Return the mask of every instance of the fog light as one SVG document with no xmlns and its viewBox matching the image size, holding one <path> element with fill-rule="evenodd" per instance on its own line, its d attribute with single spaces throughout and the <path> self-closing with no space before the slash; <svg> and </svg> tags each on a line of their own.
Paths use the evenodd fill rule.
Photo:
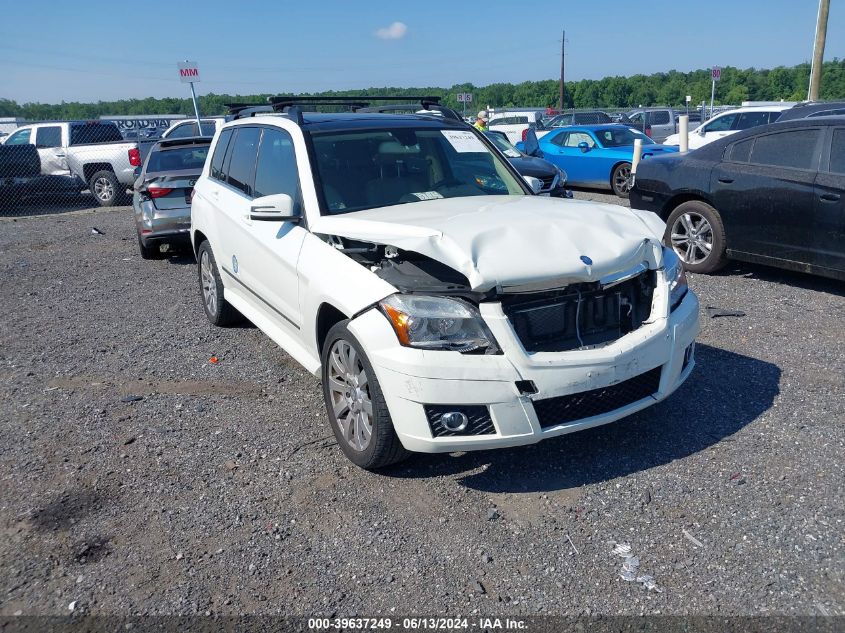
<svg viewBox="0 0 845 633">
<path fill-rule="evenodd" d="M 467 416 L 461 412 L 447 412 L 442 415 L 441 422 L 445 428 L 451 432 L 463 432 L 468 426 L 469 421 Z"/>
</svg>

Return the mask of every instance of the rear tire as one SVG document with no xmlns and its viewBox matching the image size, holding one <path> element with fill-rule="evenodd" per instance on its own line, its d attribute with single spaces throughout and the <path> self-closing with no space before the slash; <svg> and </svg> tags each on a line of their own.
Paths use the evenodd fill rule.
<svg viewBox="0 0 845 633">
<path fill-rule="evenodd" d="M 102 170 L 93 174 L 89 181 L 89 189 L 101 207 L 113 206 L 125 192 L 121 191 L 121 186 L 114 173 L 106 170 Z"/>
<path fill-rule="evenodd" d="M 723 223 L 719 214 L 711 205 L 699 200 L 692 200 L 680 204 L 669 216 L 664 237 L 664 244 L 675 252 L 682 261 L 685 269 L 691 272 L 705 274 L 714 272 L 725 266 L 728 260 L 726 253 L 726 235 Z"/>
<path fill-rule="evenodd" d="M 332 326 L 326 337 L 322 352 L 322 386 L 329 421 L 338 443 L 347 458 L 359 467 L 370 470 L 377 469 L 396 463 L 408 457 L 409 453 L 402 445 L 397 435 L 379 383 L 372 366 L 358 341 L 347 328 L 349 320 L 344 320 Z"/>
<path fill-rule="evenodd" d="M 152 245 L 146 245 L 141 235 L 137 234 L 139 249 L 142 259 L 147 260 L 161 259 L 163 254 L 162 254 L 159 243 L 155 243 Z"/>
<path fill-rule="evenodd" d="M 631 185 L 631 163 L 621 163 L 614 168 L 611 177 L 611 186 L 615 195 L 622 198 L 628 198 Z"/>
<path fill-rule="evenodd" d="M 204 311 L 210 323 L 217 326 L 226 327 L 242 321 L 243 317 L 224 297 L 224 288 L 212 250 L 208 241 L 204 241 L 200 246 L 197 256 L 198 274 L 200 289 L 200 293 L 203 303 Z"/>
</svg>

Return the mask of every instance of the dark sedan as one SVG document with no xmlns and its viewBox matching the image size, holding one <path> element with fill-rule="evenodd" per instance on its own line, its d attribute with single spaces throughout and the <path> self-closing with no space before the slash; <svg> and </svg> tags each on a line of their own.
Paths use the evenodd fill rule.
<svg viewBox="0 0 845 633">
<path fill-rule="evenodd" d="M 845 118 L 811 118 L 756 127 L 713 142 L 685 156 L 656 157 L 640 164 L 630 199 L 632 208 L 654 211 L 667 222 L 664 242 L 673 248 L 691 272 L 709 273 L 718 270 L 730 259 L 754 262 L 845 280 Z"/>
<path fill-rule="evenodd" d="M 505 156 L 508 160 L 521 175 L 537 178 L 542 182 L 541 194 L 547 194 L 553 197 L 572 197 L 572 192 L 565 188 L 567 177 L 566 173 L 550 162 L 538 157 L 528 155 L 520 151 L 511 144 L 504 133 L 495 131 L 490 131 L 483 133 Z"/>
</svg>

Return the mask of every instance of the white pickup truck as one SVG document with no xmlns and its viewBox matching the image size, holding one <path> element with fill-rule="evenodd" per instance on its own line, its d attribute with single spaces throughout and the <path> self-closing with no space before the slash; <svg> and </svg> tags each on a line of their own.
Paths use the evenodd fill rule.
<svg viewBox="0 0 845 633">
<path fill-rule="evenodd" d="M 23 126 L 14 131 L 5 141 L 5 145 L 35 144 L 41 163 L 41 175 L 45 178 L 43 187 L 52 191 L 89 189 L 101 206 L 113 206 L 134 182 L 134 169 L 142 163 L 137 143 L 124 141 L 117 125 L 112 122 L 94 120 L 79 122 L 48 122 Z"/>
</svg>

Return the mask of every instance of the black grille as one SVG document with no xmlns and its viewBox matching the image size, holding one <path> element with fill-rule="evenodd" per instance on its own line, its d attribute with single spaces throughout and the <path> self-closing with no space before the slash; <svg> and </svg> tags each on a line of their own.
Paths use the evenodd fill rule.
<svg viewBox="0 0 845 633">
<path fill-rule="evenodd" d="M 503 298 L 502 305 L 519 339 L 527 352 L 557 352 L 599 346 L 609 343 L 640 327 L 649 316 L 655 280 L 654 271 L 646 271 L 631 279 L 605 289 L 596 283 L 574 285 L 560 291 L 521 296 L 515 295 Z"/>
<path fill-rule="evenodd" d="M 555 174 L 550 176 L 540 178 L 542 185 L 541 191 L 546 191 L 551 188 L 555 178 Z"/>
<path fill-rule="evenodd" d="M 552 398 L 536 400 L 533 403 L 541 428 L 545 428 L 610 412 L 653 395 L 658 391 L 662 368 L 658 367 L 654 369 L 617 384 L 589 391 Z"/>
<path fill-rule="evenodd" d="M 451 405 L 425 405 L 424 408 L 433 437 L 495 434 L 495 430 L 487 406 Z M 465 430 L 458 432 L 448 430 L 441 422 L 441 417 L 447 412 L 460 412 L 466 415 L 469 423 Z"/>
</svg>

